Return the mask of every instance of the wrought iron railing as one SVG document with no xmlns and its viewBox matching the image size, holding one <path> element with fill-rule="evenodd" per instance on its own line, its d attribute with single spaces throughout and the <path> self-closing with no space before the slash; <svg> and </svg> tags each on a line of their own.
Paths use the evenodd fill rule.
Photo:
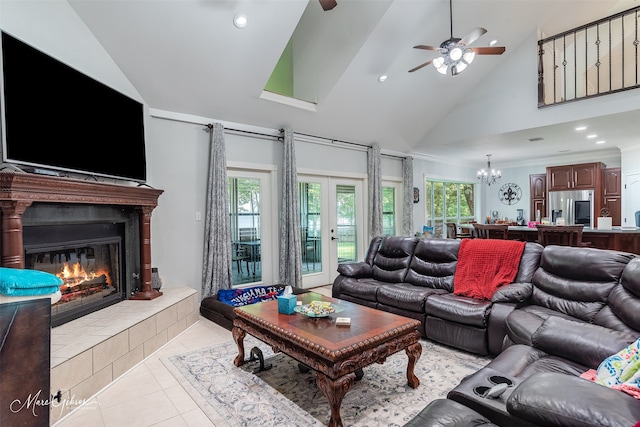
<svg viewBox="0 0 640 427">
<path fill-rule="evenodd" d="M 538 42 L 538 106 L 541 107 L 604 95 L 632 89 L 640 88 L 639 70 L 640 34 L 638 23 L 640 19 L 640 6 L 628 10 L 544 39 Z"/>
</svg>

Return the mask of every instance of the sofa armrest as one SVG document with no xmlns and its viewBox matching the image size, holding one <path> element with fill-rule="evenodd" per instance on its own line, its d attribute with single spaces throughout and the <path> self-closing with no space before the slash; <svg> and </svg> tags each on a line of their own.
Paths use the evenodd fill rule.
<svg viewBox="0 0 640 427">
<path fill-rule="evenodd" d="M 372 267 L 368 263 L 362 262 L 353 262 L 351 263 L 343 263 L 338 265 L 337 271 L 341 274 L 347 277 L 358 278 L 372 277 Z"/>
<path fill-rule="evenodd" d="M 506 406 L 508 411 L 511 415 L 542 426 L 556 427 L 629 427 L 635 425 L 640 418 L 640 401 L 623 392 L 603 386 L 582 378 L 559 373 L 547 372 L 541 372 L 532 375 L 515 388 L 507 400 Z"/>
<path fill-rule="evenodd" d="M 532 283 L 524 282 L 515 282 L 499 288 L 494 294 L 491 300 L 494 303 L 521 303 L 530 298 L 533 292 L 533 287 Z"/>
</svg>

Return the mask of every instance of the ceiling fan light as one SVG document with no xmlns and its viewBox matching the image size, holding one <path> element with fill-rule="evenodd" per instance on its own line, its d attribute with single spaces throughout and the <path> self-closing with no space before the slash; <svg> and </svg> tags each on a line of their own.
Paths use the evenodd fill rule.
<svg viewBox="0 0 640 427">
<path fill-rule="evenodd" d="M 446 74 L 448 68 L 445 62 L 445 61 L 444 57 L 439 57 L 435 59 L 434 59 L 432 63 L 438 72 L 442 74 Z"/>
<path fill-rule="evenodd" d="M 470 49 L 466 49 L 465 53 L 463 55 L 463 61 L 467 63 L 467 64 L 471 64 L 473 61 L 476 55 L 474 51 Z"/>
<path fill-rule="evenodd" d="M 457 47 L 454 48 L 449 51 L 449 56 L 451 60 L 456 61 L 460 60 L 462 58 L 463 52 L 461 48 Z"/>
<path fill-rule="evenodd" d="M 456 69 L 456 73 L 454 74 L 458 74 L 465 70 L 467 67 L 467 63 L 463 62 L 465 61 L 461 61 L 456 64 L 455 65 L 452 69 L 454 68 Z"/>
</svg>

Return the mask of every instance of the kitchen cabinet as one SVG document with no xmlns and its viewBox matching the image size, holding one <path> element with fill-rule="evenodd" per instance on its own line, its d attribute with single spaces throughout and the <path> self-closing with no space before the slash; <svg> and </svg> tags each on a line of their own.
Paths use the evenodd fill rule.
<svg viewBox="0 0 640 427">
<path fill-rule="evenodd" d="M 617 167 L 613 168 L 606 168 L 602 169 L 603 195 L 603 207 L 609 209 L 609 215 L 612 219 L 612 225 L 617 226 L 621 225 L 622 212 L 621 205 L 621 168 Z"/>
<path fill-rule="evenodd" d="M 530 220 L 532 221 L 536 220 L 536 213 L 539 209 L 541 218 L 547 216 L 546 202 L 547 182 L 547 173 L 541 174 L 530 174 Z"/>
<path fill-rule="evenodd" d="M 602 163 L 587 163 L 583 164 L 556 166 L 547 168 L 547 179 L 548 191 L 558 191 L 570 189 L 572 190 L 589 189 L 598 189 L 601 176 Z"/>
</svg>

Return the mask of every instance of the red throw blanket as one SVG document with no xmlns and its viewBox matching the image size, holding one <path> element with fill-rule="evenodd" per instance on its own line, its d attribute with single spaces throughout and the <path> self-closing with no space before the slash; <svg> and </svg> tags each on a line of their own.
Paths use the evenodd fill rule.
<svg viewBox="0 0 640 427">
<path fill-rule="evenodd" d="M 507 240 L 487 239 L 462 239 L 458 255 L 458 261 L 454 278 L 454 294 L 458 295 L 490 300 L 492 296 L 499 287 L 513 282 L 517 274 L 521 257 L 525 246 L 525 242 Z"/>
</svg>

